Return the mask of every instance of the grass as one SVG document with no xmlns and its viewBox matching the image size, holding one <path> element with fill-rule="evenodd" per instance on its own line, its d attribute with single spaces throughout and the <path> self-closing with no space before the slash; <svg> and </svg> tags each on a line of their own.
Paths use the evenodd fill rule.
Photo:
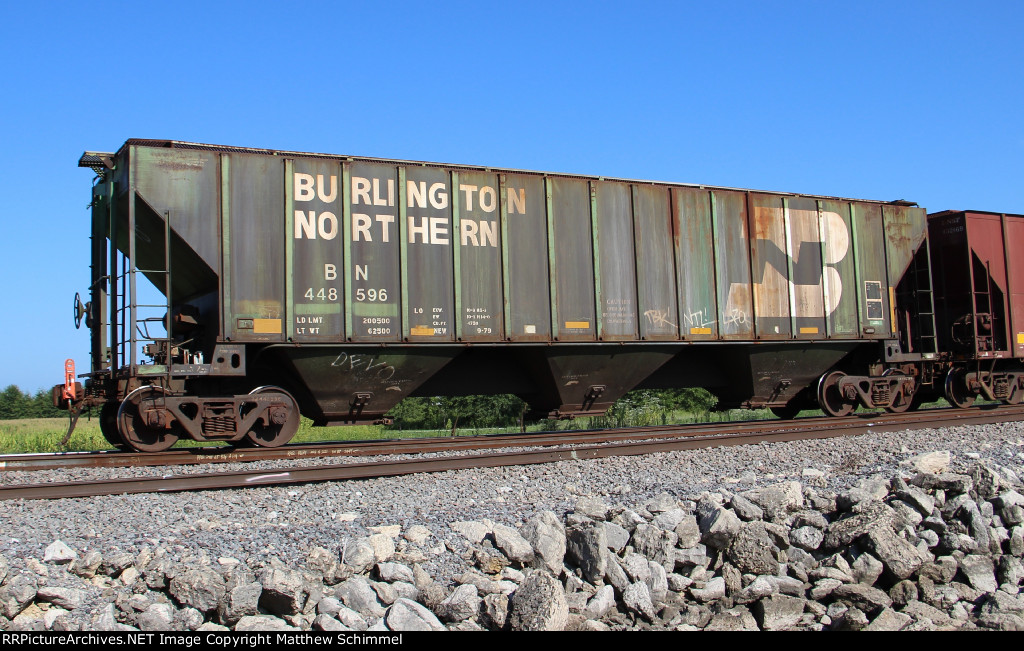
<svg viewBox="0 0 1024 651">
<path fill-rule="evenodd" d="M 63 451 L 93 451 L 111 448 L 101 433 L 98 419 L 82 415 L 66 447 L 59 446 L 70 422 L 66 419 L 51 418 L 0 420 L 0 454 L 24 453 L 41 453 Z M 767 410 L 733 410 L 729 412 L 692 413 L 686 412 L 670 412 L 653 422 L 631 423 L 614 423 L 607 416 L 589 417 L 559 421 L 543 421 L 527 424 L 527 432 L 593 429 L 631 424 L 642 425 L 657 425 L 671 423 L 717 422 L 773 418 Z M 292 441 L 302 443 L 344 440 L 373 440 L 451 436 L 451 430 L 407 430 L 389 429 L 380 425 L 356 425 L 340 427 L 314 427 L 309 419 L 302 418 L 298 432 Z M 518 425 L 502 428 L 459 428 L 455 433 L 461 436 L 516 433 L 520 431 Z M 216 442 L 204 443 L 188 440 L 180 440 L 176 447 L 199 447 L 221 444 Z"/>
<path fill-rule="evenodd" d="M 110 449 L 100 430 L 98 419 L 82 416 L 67 446 L 63 448 L 59 445 L 67 430 L 68 419 L 28 419 L 0 420 L 0 454 L 70 451 L 90 451 Z M 768 409 L 742 410 L 737 409 L 718 412 L 659 411 L 650 413 L 632 414 L 624 419 L 616 419 L 606 415 L 559 421 L 540 421 L 526 426 L 528 432 L 594 429 L 613 427 L 699 423 L 730 422 L 742 420 L 766 420 L 775 418 Z M 451 436 L 451 430 L 405 430 L 389 429 L 379 425 L 357 425 L 341 427 L 314 427 L 308 419 L 302 418 L 298 432 L 293 440 L 302 443 L 344 440 L 371 440 Z M 455 434 L 459 436 L 516 433 L 520 431 L 518 425 L 504 428 L 459 428 Z M 195 447 L 221 444 L 181 440 L 176 447 Z M 820 416 L 822 412 L 815 410 L 805 410 L 797 416 Z M 949 406 L 943 401 L 921 406 L 925 408 Z M 864 414 L 869 410 L 857 410 Z"/>
</svg>

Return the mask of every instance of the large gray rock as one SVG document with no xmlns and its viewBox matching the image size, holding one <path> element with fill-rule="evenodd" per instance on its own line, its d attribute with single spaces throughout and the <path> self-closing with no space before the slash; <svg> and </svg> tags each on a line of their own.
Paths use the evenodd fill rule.
<svg viewBox="0 0 1024 651">
<path fill-rule="evenodd" d="M 708 603 L 723 599 L 726 594 L 726 588 L 725 579 L 721 577 L 714 577 L 701 588 L 691 587 L 690 592 L 691 596 L 696 600 L 702 603 Z"/>
<path fill-rule="evenodd" d="M 930 517 L 935 508 L 935 500 L 925 492 L 915 487 L 907 486 L 906 488 L 896 491 L 896 496 L 901 500 L 915 508 L 925 518 Z"/>
<path fill-rule="evenodd" d="M 482 601 L 481 614 L 481 623 L 492 630 L 502 630 L 506 625 L 508 618 L 510 603 L 510 599 L 508 595 L 502 594 L 489 594 L 484 597 Z"/>
<path fill-rule="evenodd" d="M 354 572 L 362 572 L 375 564 L 377 560 L 374 548 L 370 543 L 368 539 L 365 538 L 356 540 L 351 543 L 344 545 L 342 555 L 342 562 Z"/>
<path fill-rule="evenodd" d="M 610 550 L 606 550 L 605 574 L 604 577 L 605 582 L 613 586 L 616 591 L 620 595 L 631 582 L 630 578 L 618 558 L 611 553 Z"/>
<path fill-rule="evenodd" d="M 754 616 L 762 630 L 770 631 L 787 629 L 796 626 L 804 612 L 806 599 L 776 594 L 762 599 L 754 604 L 753 609 Z"/>
<path fill-rule="evenodd" d="M 414 583 L 415 579 L 413 570 L 407 566 L 399 563 L 389 562 L 383 562 L 376 565 L 377 575 L 381 581 L 392 583 L 398 581 L 403 581 L 409 583 Z"/>
<path fill-rule="evenodd" d="M 135 563 L 135 558 L 129 553 L 118 550 L 115 550 L 103 556 L 99 566 L 99 571 L 108 576 L 115 577 L 119 575 L 126 569 Z M 166 568 L 172 564 L 169 558 L 162 554 L 153 558 L 155 568 Z M 173 576 L 173 571 L 169 572 L 165 571 L 164 576 L 168 579 Z"/>
<path fill-rule="evenodd" d="M 386 606 L 394 603 L 399 597 L 397 589 L 391 584 L 384 582 L 371 582 L 371 586 L 377 594 L 380 602 Z"/>
<path fill-rule="evenodd" d="M 479 614 L 482 601 L 475 586 L 468 584 L 464 584 L 455 588 L 451 594 L 435 607 L 435 612 L 442 621 L 451 622 L 461 622 Z"/>
<path fill-rule="evenodd" d="M 677 545 L 681 548 L 692 548 L 699 544 L 701 539 L 701 531 L 695 515 L 685 515 L 676 526 L 674 530 L 677 536 Z"/>
<path fill-rule="evenodd" d="M 1001 590 L 985 595 L 981 602 L 980 612 L 985 613 L 1004 613 L 1024 614 L 1024 595 L 1020 594 L 1013 596 Z"/>
<path fill-rule="evenodd" d="M 742 523 L 738 516 L 731 510 L 710 500 L 702 499 L 698 504 L 696 515 L 701 533 L 701 541 L 704 545 L 717 549 L 723 549 L 728 546 L 733 536 L 740 530 Z"/>
<path fill-rule="evenodd" d="M 852 573 L 857 582 L 870 586 L 874 585 L 885 569 L 883 563 L 869 553 L 862 553 L 854 562 L 851 567 Z"/>
<path fill-rule="evenodd" d="M 634 553 L 627 553 L 623 558 L 619 559 L 613 558 L 612 560 L 618 562 L 625 571 L 631 582 L 647 582 L 650 578 L 650 561 L 644 556 Z"/>
<path fill-rule="evenodd" d="M 656 606 L 664 602 L 667 597 L 668 591 L 668 586 L 667 573 L 662 565 L 651 561 L 649 563 L 650 577 L 646 582 L 650 590 L 651 600 Z"/>
<path fill-rule="evenodd" d="M 535 553 L 533 564 L 538 567 L 543 567 L 555 575 L 561 574 L 566 552 L 566 536 L 565 529 L 557 515 L 551 511 L 542 511 L 533 516 L 522 529 L 523 536 L 530 545 Z"/>
<path fill-rule="evenodd" d="M 187 569 L 175 574 L 169 585 L 168 592 L 182 605 L 192 607 L 204 613 L 214 611 L 226 594 L 226 584 L 222 575 L 208 566 Z"/>
<path fill-rule="evenodd" d="M 872 620 L 870 624 L 862 629 L 865 631 L 898 631 L 906 627 L 913 621 L 911 617 L 903 613 L 894 611 L 890 608 L 885 608 Z"/>
<path fill-rule="evenodd" d="M 824 534 L 820 529 L 809 526 L 804 526 L 792 530 L 789 535 L 789 540 L 791 544 L 807 551 L 815 551 L 820 547 L 824 539 Z"/>
<path fill-rule="evenodd" d="M 983 463 L 975 463 L 970 469 L 968 473 L 972 480 L 974 485 L 974 490 L 980 499 L 988 499 L 994 497 L 999 493 L 1002 483 L 999 473 L 994 469 Z"/>
<path fill-rule="evenodd" d="M 171 630 L 172 624 L 174 620 L 174 610 L 169 604 L 163 603 L 153 603 L 146 610 L 138 615 L 137 622 L 139 629 L 143 631 L 164 631 Z"/>
<path fill-rule="evenodd" d="M 346 626 L 336 619 L 326 614 L 319 614 L 313 621 L 311 625 L 313 630 L 329 632 L 350 632 L 354 630 Z"/>
<path fill-rule="evenodd" d="M 396 552 L 395 541 L 390 535 L 379 533 L 367 537 L 366 540 L 373 550 L 376 563 L 390 561 Z"/>
<path fill-rule="evenodd" d="M 35 598 L 40 601 L 48 602 L 55 605 L 68 610 L 73 610 L 80 607 L 87 594 L 84 590 L 73 588 L 69 588 L 53 586 L 41 586 L 38 590 Z"/>
<path fill-rule="evenodd" d="M 492 531 L 496 547 L 508 558 L 512 561 L 524 565 L 530 563 L 534 558 L 534 550 L 530 543 L 514 528 L 498 524 L 494 524 Z"/>
<path fill-rule="evenodd" d="M 774 520 L 785 517 L 789 512 L 799 510 L 804 502 L 802 485 L 795 481 L 790 481 L 741 493 L 741 496 L 760 507 L 768 519 Z"/>
<path fill-rule="evenodd" d="M 599 523 L 591 521 L 585 521 L 566 529 L 566 556 L 570 562 L 579 567 L 587 581 L 594 583 L 604 576 L 606 569 L 605 549 L 607 545 L 604 527 Z"/>
<path fill-rule="evenodd" d="M 306 567 L 313 573 L 321 577 L 324 582 L 331 585 L 335 584 L 340 578 L 339 576 L 341 568 L 339 560 L 335 554 L 320 546 L 316 546 L 311 549 L 308 554 L 306 560 Z"/>
<path fill-rule="evenodd" d="M 944 491 L 949 495 L 956 495 L 969 493 L 973 486 L 973 482 L 970 476 L 943 472 L 941 473 L 920 473 L 911 478 L 910 484 L 926 490 L 940 490 Z"/>
<path fill-rule="evenodd" d="M 365 616 L 382 617 L 385 612 L 385 607 L 378 601 L 377 594 L 367 578 L 360 576 L 355 576 L 337 585 L 334 595 L 348 607 Z"/>
<path fill-rule="evenodd" d="M 580 514 L 594 520 L 607 520 L 610 508 L 607 503 L 598 497 L 590 496 L 583 496 L 578 499 L 574 509 L 575 513 Z"/>
<path fill-rule="evenodd" d="M 731 507 L 738 517 L 745 521 L 763 520 L 764 516 L 764 511 L 758 506 L 742 495 L 734 495 L 730 502 Z"/>
<path fill-rule="evenodd" d="M 947 450 L 943 450 L 920 454 L 907 460 L 907 462 L 917 473 L 937 475 L 948 470 L 951 460 L 951 453 Z"/>
<path fill-rule="evenodd" d="M 66 564 L 71 562 L 76 559 L 78 555 L 64 543 L 60 540 L 56 540 L 44 549 L 43 561 L 59 564 Z"/>
<path fill-rule="evenodd" d="M 932 557 L 898 536 L 889 527 L 880 527 L 872 530 L 866 536 L 867 547 L 883 564 L 888 572 L 900 580 L 907 579 L 915 573 L 927 562 L 931 561 Z"/>
<path fill-rule="evenodd" d="M 603 523 L 608 547 L 610 549 L 616 553 L 621 554 L 630 541 L 631 535 L 630 531 L 611 521 Z"/>
<path fill-rule="evenodd" d="M 738 606 L 737 607 L 714 614 L 710 621 L 703 630 L 708 631 L 755 631 L 759 630 L 755 617 L 751 613 L 745 606 Z"/>
<path fill-rule="evenodd" d="M 734 596 L 735 603 L 742 604 L 750 604 L 769 596 L 778 593 L 779 589 L 778 585 L 767 576 L 758 576 L 750 583 Z"/>
<path fill-rule="evenodd" d="M 540 631 L 550 631 L 565 630 L 569 619 L 569 609 L 564 589 L 557 579 L 543 570 L 532 570 L 527 573 L 525 580 L 512 596 L 508 625 L 513 630 Z"/>
<path fill-rule="evenodd" d="M 842 581 L 835 579 L 827 578 L 823 578 L 817 580 L 809 592 L 809 596 L 816 601 L 823 601 L 829 599 L 836 589 L 843 585 Z"/>
<path fill-rule="evenodd" d="M 891 528 L 892 524 L 895 519 L 895 513 L 889 506 L 878 502 L 871 502 L 860 512 L 831 523 L 825 535 L 824 544 L 828 549 L 842 549 L 849 546 L 860 537 L 877 528 Z"/>
<path fill-rule="evenodd" d="M 168 556 L 162 554 L 153 557 L 142 569 L 141 573 L 148 588 L 152 590 L 161 590 L 167 588 L 168 583 L 174 576 L 177 570 L 176 566 Z M 100 566 L 100 571 L 110 576 L 115 576 L 123 571 L 128 565 L 121 568 L 122 563 L 118 561 L 123 559 L 130 564 L 132 559 L 130 555 L 124 554 L 119 556 L 105 557 L 103 562 Z"/>
<path fill-rule="evenodd" d="M 950 623 L 951 619 L 946 613 L 930 605 L 920 601 L 911 601 L 903 608 L 902 612 L 910 616 L 916 621 L 927 620 L 937 626 L 944 626 Z"/>
<path fill-rule="evenodd" d="M 996 577 L 999 584 L 1008 584 L 1014 586 L 1019 585 L 1024 576 L 1024 565 L 1019 559 L 1009 555 L 1004 555 L 999 558 L 996 574 Z"/>
<path fill-rule="evenodd" d="M 661 564 L 667 569 L 672 569 L 675 563 L 674 552 L 677 540 L 676 534 L 672 531 L 667 531 L 653 525 L 645 524 L 639 524 L 633 532 L 631 542 L 635 550 L 652 561 Z"/>
<path fill-rule="evenodd" d="M 962 522 L 967 525 L 971 537 L 976 543 L 978 553 L 986 553 L 990 551 L 998 552 L 998 544 L 995 549 L 991 549 L 991 539 L 988 519 L 982 514 L 978 504 L 972 500 L 968 500 L 956 510 L 955 516 Z"/>
<path fill-rule="evenodd" d="M 280 631 L 295 630 L 286 621 L 280 618 L 269 615 L 252 615 L 242 617 L 236 624 L 233 630 L 243 632 L 276 631 Z"/>
<path fill-rule="evenodd" d="M 314 606 L 319 599 L 321 591 L 319 586 L 311 585 L 311 581 L 299 571 L 281 567 L 270 567 L 261 574 L 262 592 L 260 603 L 269 612 L 279 615 L 293 615 L 307 611 L 307 603 L 312 597 Z"/>
<path fill-rule="evenodd" d="M 1004 631 L 1024 631 L 1024 618 L 1016 615 L 1004 613 L 998 614 L 984 614 L 978 617 L 978 625 L 989 629 Z"/>
<path fill-rule="evenodd" d="M 967 555 L 959 563 L 960 570 L 967 579 L 969 584 L 979 591 L 989 593 L 994 592 L 999 588 L 995 575 L 995 568 L 991 557 L 983 555 Z"/>
<path fill-rule="evenodd" d="M 691 514 L 684 510 L 678 508 L 674 508 L 660 513 L 652 520 L 651 524 L 667 531 L 673 531 L 683 519 Z"/>
<path fill-rule="evenodd" d="M 923 565 L 919 570 L 919 576 L 923 578 L 926 577 L 935 583 L 942 584 L 948 583 L 952 581 L 958 569 L 958 564 L 955 558 L 951 556 L 940 556 L 934 561 Z"/>
<path fill-rule="evenodd" d="M 918 588 L 915 582 L 908 580 L 903 580 L 892 586 L 889 591 L 889 595 L 892 600 L 895 607 L 900 608 L 904 607 L 912 601 L 918 600 L 919 594 Z"/>
<path fill-rule="evenodd" d="M 850 605 L 868 614 L 876 613 L 884 609 L 892 606 L 892 600 L 886 593 L 881 590 L 861 584 L 847 584 L 836 587 L 831 594 L 832 598 Z"/>
<path fill-rule="evenodd" d="M 623 591 L 622 600 L 627 609 L 652 622 L 656 617 L 656 611 L 653 603 L 651 599 L 649 588 L 646 583 L 637 582 L 630 585 Z"/>
<path fill-rule="evenodd" d="M 615 606 L 615 598 L 613 588 L 609 584 L 601 587 L 587 603 L 585 611 L 585 615 L 591 619 L 600 619 Z"/>
<path fill-rule="evenodd" d="M 666 492 L 662 492 L 644 504 L 644 508 L 651 514 L 661 514 L 679 508 L 679 501 L 672 495 Z"/>
<path fill-rule="evenodd" d="M 877 478 L 868 478 L 858 482 L 854 488 L 839 494 L 836 498 L 837 507 L 843 511 L 851 510 L 854 506 L 861 505 L 867 502 L 881 501 L 887 496 L 889 487 L 888 482 Z"/>
<path fill-rule="evenodd" d="M 262 584 L 257 581 L 246 583 L 238 583 L 234 585 L 230 583 L 225 595 L 217 610 L 219 619 L 226 624 L 234 624 L 244 617 L 256 615 L 258 611 L 259 601 L 263 589 Z"/>
<path fill-rule="evenodd" d="M 405 599 L 398 599 L 393 605 L 388 608 L 384 616 L 384 622 L 388 629 L 395 631 L 445 631 L 445 627 L 433 613 L 421 604 Z"/>
<path fill-rule="evenodd" d="M 674 554 L 676 567 L 685 571 L 693 567 L 707 567 L 710 562 L 707 547 L 701 543 L 692 548 L 682 549 L 675 549 Z"/>
<path fill-rule="evenodd" d="M 741 572 L 746 574 L 763 575 L 777 574 L 778 568 L 778 551 L 775 546 L 763 523 L 757 522 L 752 522 L 744 524 L 732 539 L 726 550 L 726 555 Z"/>
<path fill-rule="evenodd" d="M 992 503 L 995 508 L 999 510 L 1004 510 L 1009 507 L 1016 506 L 1024 507 L 1024 496 L 1015 490 L 1010 489 L 992 498 Z M 1010 524 L 1018 524 L 1016 521 Z"/>
<path fill-rule="evenodd" d="M 8 578 L 7 582 L 0 587 L 0 607 L 7 619 L 13 619 L 33 601 L 37 593 L 37 577 L 30 573 L 21 573 Z"/>
</svg>

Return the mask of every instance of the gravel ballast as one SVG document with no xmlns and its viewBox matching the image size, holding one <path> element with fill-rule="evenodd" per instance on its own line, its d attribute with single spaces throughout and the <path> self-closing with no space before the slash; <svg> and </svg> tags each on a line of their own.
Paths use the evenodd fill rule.
<svg viewBox="0 0 1024 651">
<path fill-rule="evenodd" d="M 698 628 L 703 629 L 920 629 L 1024 626 L 1019 514 L 1024 472 L 1024 423 L 1005 423 L 516 467 L 472 470 L 360 481 L 173 494 L 151 494 L 0 503 L 0 629 L 98 630 L 128 626 L 145 630 L 187 630 L 224 626 L 244 631 L 286 626 L 322 630 Z M 3 484 L 44 477 L 69 482 L 98 473 L 95 469 L 0 474 Z M 145 471 L 176 474 L 180 467 Z"/>
</svg>

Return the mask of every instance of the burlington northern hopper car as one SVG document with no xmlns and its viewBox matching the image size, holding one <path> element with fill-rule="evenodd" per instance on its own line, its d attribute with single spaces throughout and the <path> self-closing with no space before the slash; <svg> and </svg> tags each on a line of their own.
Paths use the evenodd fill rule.
<svg viewBox="0 0 1024 651">
<path fill-rule="evenodd" d="M 401 399 L 412 396 L 512 393 L 524 398 L 535 414 L 558 418 L 600 413 L 631 388 L 706 387 L 727 407 L 769 407 L 784 417 L 812 404 L 839 416 L 861 405 L 903 411 L 925 396 L 951 392 L 961 405 L 977 392 L 1018 402 L 1023 392 L 1019 361 L 1024 349 L 1024 277 L 1008 263 L 994 266 L 992 246 L 968 283 L 948 264 L 950 300 L 934 300 L 926 212 L 912 204 L 487 168 L 131 139 L 115 153 L 86 152 L 78 163 L 97 172 L 92 199 L 92 259 L 88 303 L 75 298 L 75 317 L 90 326 L 92 367 L 83 387 L 71 377 L 54 391 L 55 401 L 75 411 L 99 406 L 104 434 L 112 444 L 148 451 L 166 449 L 181 437 L 277 446 L 292 438 L 302 413 L 319 425 L 378 421 Z M 140 273 L 163 293 L 156 305 L 141 297 Z M 1004 232 L 1024 238 L 1024 219 L 1003 215 Z M 967 244 L 950 244 L 942 259 L 967 258 Z M 983 345 L 981 337 L 1002 318 L 1001 330 Z M 971 301 L 984 284 L 988 303 Z"/>
</svg>

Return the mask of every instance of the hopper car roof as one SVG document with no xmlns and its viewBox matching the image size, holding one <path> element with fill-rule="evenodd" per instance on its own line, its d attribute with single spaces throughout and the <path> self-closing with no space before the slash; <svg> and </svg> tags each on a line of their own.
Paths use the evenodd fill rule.
<svg viewBox="0 0 1024 651">
<path fill-rule="evenodd" d="M 137 146 L 161 148 L 190 149 L 228 153 L 251 154 L 336 160 L 340 162 L 363 162 L 434 167 L 456 170 L 529 175 L 580 179 L 714 190 L 752 192 L 770 195 L 806 197 L 813 199 L 907 206 L 918 206 L 916 202 L 904 200 L 885 201 L 778 191 L 771 191 L 698 184 L 562 173 L 495 167 L 396 159 L 303 152 L 258 148 L 217 145 L 171 140 L 147 139 L 128 139 L 116 153 L 85 151 L 79 161 L 79 167 L 89 167 L 100 173 L 105 168 L 112 168 L 114 159 L 122 154 L 128 147 Z"/>
</svg>

